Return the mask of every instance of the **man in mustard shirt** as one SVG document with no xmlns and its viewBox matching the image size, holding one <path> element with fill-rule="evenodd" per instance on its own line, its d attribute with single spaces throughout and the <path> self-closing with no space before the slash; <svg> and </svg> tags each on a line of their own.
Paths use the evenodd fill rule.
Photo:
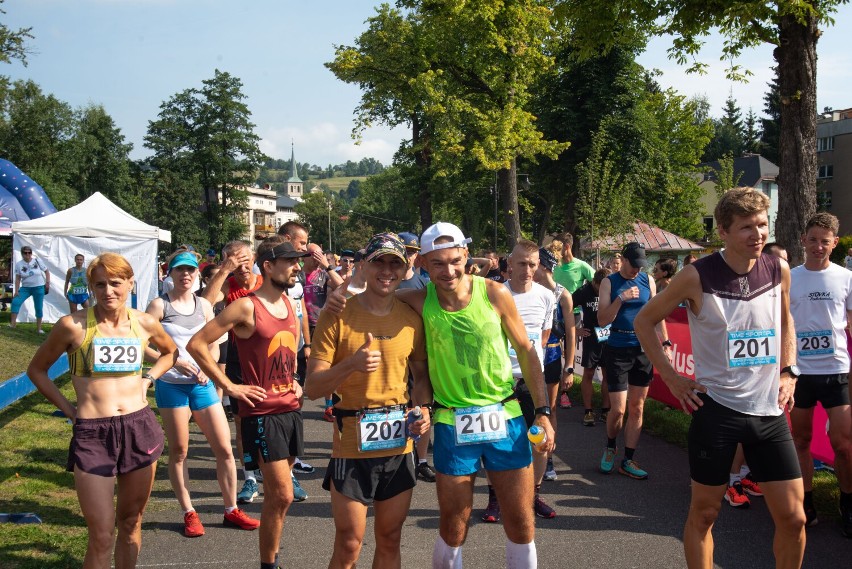
<svg viewBox="0 0 852 569">
<path fill-rule="evenodd" d="M 402 528 L 407 516 L 416 479 L 412 440 L 406 432 L 409 366 L 414 378 L 414 403 L 431 403 L 422 320 L 412 308 L 395 297 L 394 293 L 404 278 L 408 265 L 405 246 L 395 234 L 378 234 L 366 246 L 362 268 L 367 286 L 366 291 L 350 300 L 340 315 L 325 310 L 320 313 L 312 341 L 312 350 L 305 387 L 306 396 L 314 399 L 333 392 L 335 422 L 331 458 L 322 487 L 330 492 L 336 533 L 330 567 L 355 567 L 363 542 L 368 506 L 374 505 L 376 546 L 374 567 L 401 567 L 400 545 Z M 429 433 L 429 410 L 423 406 L 423 418 L 411 425 L 412 436 Z"/>
</svg>

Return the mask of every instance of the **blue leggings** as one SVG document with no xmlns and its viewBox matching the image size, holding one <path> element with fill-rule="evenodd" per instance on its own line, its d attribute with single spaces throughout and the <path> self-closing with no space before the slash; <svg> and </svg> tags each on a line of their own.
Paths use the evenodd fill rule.
<svg viewBox="0 0 852 569">
<path fill-rule="evenodd" d="M 11 313 L 17 314 L 23 304 L 28 298 L 32 297 L 34 301 L 35 313 L 37 319 L 43 318 L 43 304 L 45 293 L 45 285 L 41 286 L 27 287 L 20 287 L 17 295 L 12 299 L 11 306 Z"/>
</svg>

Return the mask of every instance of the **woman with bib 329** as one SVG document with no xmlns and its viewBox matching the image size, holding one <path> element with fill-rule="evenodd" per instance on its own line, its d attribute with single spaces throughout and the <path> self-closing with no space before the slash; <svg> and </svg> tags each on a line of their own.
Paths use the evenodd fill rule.
<svg viewBox="0 0 852 569">
<path fill-rule="evenodd" d="M 148 404 L 146 394 L 153 380 L 175 365 L 177 347 L 157 320 L 126 305 L 134 280 L 133 270 L 125 258 L 115 253 L 105 253 L 93 259 L 87 270 L 87 279 L 97 305 L 61 318 L 34 356 L 27 371 L 29 377 L 42 394 L 68 416 L 74 425 L 67 468 L 73 472 L 78 499 L 89 533 L 83 568 L 109 568 L 114 545 L 116 569 L 135 567 L 141 544 L 141 519 L 153 485 L 156 462 L 163 450 L 164 434 Z M 67 352 L 77 406 L 72 405 L 48 377 L 48 370 L 63 352 Z M 158 348 L 160 356 L 147 374 L 142 374 L 143 355 L 149 342 Z M 118 484 L 117 499 L 114 505 L 116 479 Z"/>
</svg>

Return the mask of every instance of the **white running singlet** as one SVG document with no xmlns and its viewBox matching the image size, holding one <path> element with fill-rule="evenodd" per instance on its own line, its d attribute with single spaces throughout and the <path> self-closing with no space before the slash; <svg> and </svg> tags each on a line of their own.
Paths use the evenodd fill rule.
<svg viewBox="0 0 852 569">
<path fill-rule="evenodd" d="M 803 264 L 791 270 L 790 308 L 796 330 L 797 364 L 802 374 L 814 375 L 848 373 L 850 369 L 850 360 L 847 349 L 846 323 L 848 310 L 852 310 L 852 272 L 831 262 L 827 269 L 816 271 L 807 270 Z"/>
</svg>

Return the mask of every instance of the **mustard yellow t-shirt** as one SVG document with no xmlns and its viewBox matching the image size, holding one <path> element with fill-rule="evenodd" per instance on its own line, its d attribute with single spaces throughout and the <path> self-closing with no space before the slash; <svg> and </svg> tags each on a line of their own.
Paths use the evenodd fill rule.
<svg viewBox="0 0 852 569">
<path fill-rule="evenodd" d="M 335 393 L 339 399 L 335 408 L 353 410 L 406 404 L 408 400 L 408 360 L 425 361 L 426 353 L 422 319 L 418 314 L 406 304 L 395 299 L 391 312 L 384 316 L 377 316 L 364 309 L 356 296 L 348 302 L 342 313 L 338 315 L 327 311 L 321 311 L 312 340 L 312 357 L 329 363 L 334 366 L 357 351 L 366 341 L 368 332 L 374 337 L 370 350 L 381 350 L 381 364 L 374 373 L 354 372 L 339 385 Z M 402 447 L 364 452 L 359 452 L 356 417 L 344 417 L 342 434 L 335 421 L 332 454 L 333 458 L 366 458 L 390 456 L 412 452 L 411 439 Z"/>
</svg>

